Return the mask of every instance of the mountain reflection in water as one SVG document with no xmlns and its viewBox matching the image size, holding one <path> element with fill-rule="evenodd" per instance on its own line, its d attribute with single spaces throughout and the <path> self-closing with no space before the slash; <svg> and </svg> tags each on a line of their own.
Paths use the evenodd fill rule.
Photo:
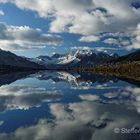
<svg viewBox="0 0 140 140">
<path fill-rule="evenodd" d="M 18 73 L 4 74 L 0 75 L 0 140 L 96 140 L 102 140 L 100 139 L 109 140 L 123 140 L 134 139 L 139 140 L 140 136 L 140 133 L 121 133 L 121 131 L 115 133 L 114 130 L 116 128 L 124 128 L 129 129 L 134 128 L 134 130 L 139 130 L 140 124 L 140 89 L 135 83 L 131 81 L 132 84 L 129 83 L 129 80 L 123 81 L 112 76 L 106 76 L 89 73 L 71 73 L 59 71 L 42 71 L 38 72 L 22 73 Z"/>
</svg>

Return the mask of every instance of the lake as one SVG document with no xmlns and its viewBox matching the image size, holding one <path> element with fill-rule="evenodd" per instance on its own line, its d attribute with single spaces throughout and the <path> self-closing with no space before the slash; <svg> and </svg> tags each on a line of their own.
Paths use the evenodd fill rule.
<svg viewBox="0 0 140 140">
<path fill-rule="evenodd" d="M 0 77 L 0 140 L 139 140 L 140 138 L 140 83 L 130 80 L 121 78 L 121 79 L 112 76 L 89 73 L 80 73 L 57 71 L 41 71 L 39 72 L 32 72 L 1 74 Z"/>
</svg>

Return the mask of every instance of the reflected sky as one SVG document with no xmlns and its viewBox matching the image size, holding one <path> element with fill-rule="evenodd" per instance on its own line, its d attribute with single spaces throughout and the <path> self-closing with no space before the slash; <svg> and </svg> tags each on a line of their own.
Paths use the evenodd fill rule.
<svg viewBox="0 0 140 140">
<path fill-rule="evenodd" d="M 139 139 L 140 135 L 139 134 L 127 133 L 123 134 L 114 132 L 114 128 L 128 128 L 126 129 L 132 128 L 139 129 L 140 125 L 140 88 L 134 84 L 130 84 L 128 80 L 122 81 L 112 76 L 106 76 L 88 73 L 61 72 L 51 71 L 43 71 L 35 73 L 24 73 L 16 75 L 16 73 L 10 74 L 10 80 L 8 74 L 0 77 L 1 81 L 0 92 L 0 140 L 29 140 L 27 139 L 36 140 L 98 140 L 118 140 Z M 2 78 L 6 78 L 2 82 Z M 14 82 L 9 82 L 9 80 Z"/>
</svg>

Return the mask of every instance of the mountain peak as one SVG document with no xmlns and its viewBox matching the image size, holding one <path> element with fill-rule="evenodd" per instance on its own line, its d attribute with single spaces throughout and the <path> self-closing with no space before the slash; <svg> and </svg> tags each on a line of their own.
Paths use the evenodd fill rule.
<svg viewBox="0 0 140 140">
<path fill-rule="evenodd" d="M 66 68 L 70 67 L 69 68 L 73 66 L 86 65 L 95 65 L 102 64 L 115 57 L 117 56 L 115 55 L 116 56 L 111 56 L 105 52 L 100 52 L 100 51 L 98 52 L 92 49 L 77 49 L 65 54 L 55 54 L 49 57 L 50 56 L 40 56 L 35 59 L 32 59 L 32 61 L 45 66 L 48 68 L 49 67 L 53 68 L 53 69 L 57 68 L 61 68 L 68 67 Z"/>
<path fill-rule="evenodd" d="M 93 50 L 87 49 L 80 49 L 82 50 L 78 49 L 75 54 L 80 55 L 91 55 L 93 52 Z"/>
<path fill-rule="evenodd" d="M 55 53 L 56 54 L 52 55 L 52 58 L 58 58 L 64 56 L 63 54 L 59 54 Z"/>
</svg>

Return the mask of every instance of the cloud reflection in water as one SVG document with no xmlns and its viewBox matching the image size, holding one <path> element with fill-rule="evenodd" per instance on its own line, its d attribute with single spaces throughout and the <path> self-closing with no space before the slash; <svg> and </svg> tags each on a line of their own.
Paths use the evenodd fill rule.
<svg viewBox="0 0 140 140">
<path fill-rule="evenodd" d="M 13 86 L 4 86 L 0 87 L 0 109 L 1 111 L 15 109 L 28 109 L 35 106 L 40 106 L 42 102 L 51 101 L 56 101 L 60 99 L 63 95 L 60 91 L 55 91 L 57 90 L 51 91 L 46 90 L 48 89 L 32 86 L 34 87 L 28 86 L 20 85 L 17 85 Z"/>
<path fill-rule="evenodd" d="M 28 125 L 22 125 L 17 128 L 11 133 L 0 133 L 0 140 L 29 140 L 27 139 L 36 140 L 95 140 L 99 140 L 103 139 L 108 140 L 116 140 L 120 139 L 125 140 L 135 138 L 139 138 L 139 135 L 125 134 L 126 135 L 116 134 L 113 132 L 114 128 L 130 128 L 134 127 L 139 126 L 140 116 L 140 102 L 139 98 L 140 88 L 133 86 L 129 84 L 125 83 L 126 85 L 122 86 L 118 85 L 119 81 L 113 77 L 108 76 L 96 75 L 76 74 L 62 73 L 64 72 L 59 73 L 55 72 L 51 73 L 45 72 L 40 72 L 29 76 L 33 79 L 33 83 L 31 85 L 27 85 L 28 79 L 22 80 L 23 85 L 19 84 L 18 81 L 14 84 L 0 87 L 0 108 L 1 112 L 7 110 L 14 110 L 18 109 L 21 111 L 27 109 L 30 113 L 31 107 L 41 107 L 43 103 L 46 101 L 49 113 L 54 117 L 51 118 L 46 115 L 46 117 L 40 117 L 36 123 Z M 64 88 L 65 82 L 69 85 L 67 90 Z M 50 88 L 46 85 L 45 81 L 50 82 Z M 0 127 L 4 127 L 6 122 L 5 123 L 2 119 L 2 123 Z M 41 86 L 34 86 L 37 82 L 41 84 Z M 55 86 L 55 90 L 49 90 Z M 68 97 L 71 97 L 71 100 L 68 100 Z M 52 85 L 52 81 L 56 82 Z"/>
</svg>

